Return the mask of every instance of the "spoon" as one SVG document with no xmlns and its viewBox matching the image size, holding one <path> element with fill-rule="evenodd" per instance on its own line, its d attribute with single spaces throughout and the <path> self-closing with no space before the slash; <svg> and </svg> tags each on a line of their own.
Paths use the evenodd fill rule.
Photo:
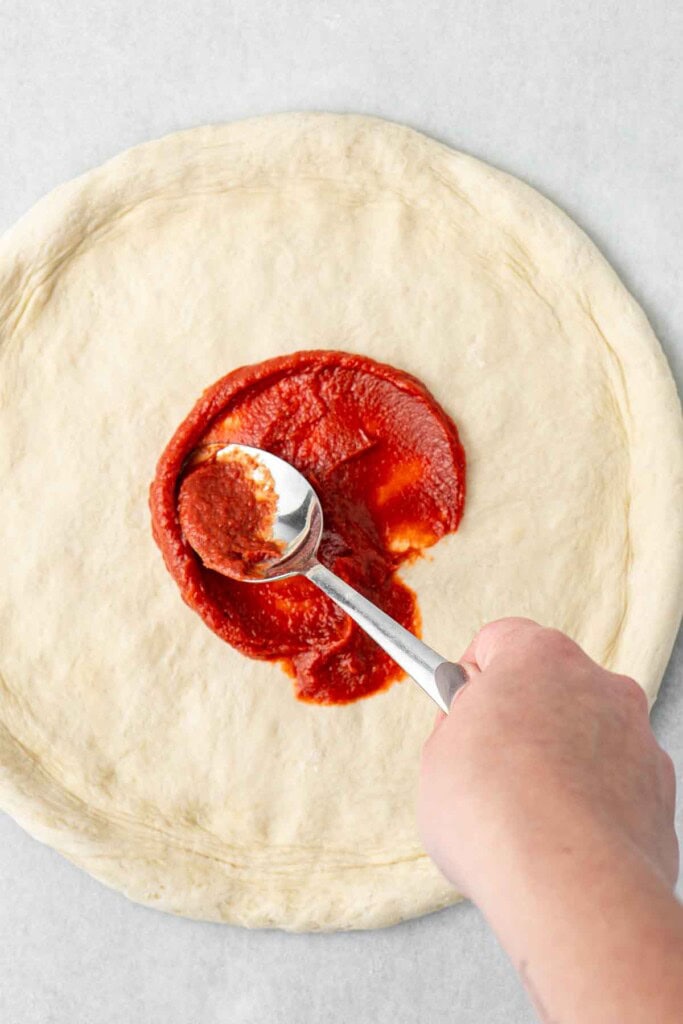
<svg viewBox="0 0 683 1024">
<path fill-rule="evenodd" d="M 277 502 L 271 537 L 279 547 L 278 554 L 264 561 L 245 566 L 238 578 L 243 582 L 261 583 L 302 575 L 308 579 L 341 608 L 407 673 L 444 712 L 448 712 L 455 694 L 468 680 L 467 671 L 458 663 L 450 663 L 318 561 L 317 553 L 323 530 L 323 513 L 319 498 L 305 477 L 286 461 L 266 451 L 246 445 L 219 442 L 201 446 L 188 458 L 188 463 L 195 464 L 210 458 L 243 462 L 245 456 L 254 470 L 252 476 L 256 485 L 259 477 L 272 482 Z"/>
</svg>

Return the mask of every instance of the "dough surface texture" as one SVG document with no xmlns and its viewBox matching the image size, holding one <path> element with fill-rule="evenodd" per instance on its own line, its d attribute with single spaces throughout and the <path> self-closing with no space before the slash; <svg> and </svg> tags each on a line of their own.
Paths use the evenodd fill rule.
<svg viewBox="0 0 683 1024">
<path fill-rule="evenodd" d="M 592 242 L 554 205 L 518 180 L 402 126 L 355 115 L 283 114 L 184 132 L 133 149 L 43 198 L 0 242 L 0 473 L 3 561 L 0 588 L 0 805 L 30 832 L 103 881 L 144 904 L 191 917 L 296 930 L 377 927 L 448 905 L 458 898 L 421 850 L 413 817 L 419 754 L 435 715 L 432 705 L 409 680 L 353 705 L 327 707 L 298 703 L 278 666 L 244 658 L 216 637 L 181 600 L 151 537 L 147 493 L 158 456 L 203 389 L 235 366 L 302 349 L 332 348 L 364 354 L 417 375 L 456 422 L 468 458 L 468 490 L 462 525 L 400 575 L 417 592 L 425 641 L 454 660 L 483 622 L 509 614 L 527 615 L 567 631 L 605 666 L 634 675 L 654 700 L 681 617 L 683 569 L 683 432 L 680 407 L 669 368 L 646 318 Z"/>
</svg>

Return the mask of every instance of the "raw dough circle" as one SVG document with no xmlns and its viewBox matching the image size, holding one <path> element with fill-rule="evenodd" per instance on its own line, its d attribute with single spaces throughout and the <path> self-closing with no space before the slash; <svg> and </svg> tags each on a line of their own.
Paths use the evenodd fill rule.
<svg viewBox="0 0 683 1024">
<path fill-rule="evenodd" d="M 181 601 L 150 535 L 147 492 L 159 452 L 204 387 L 237 365 L 304 348 L 339 348 L 387 361 L 418 376 L 457 422 L 468 457 L 468 497 L 461 529 L 401 574 L 418 593 L 425 641 L 455 659 L 482 622 L 514 612 L 565 629 L 606 666 L 634 674 L 653 700 L 682 614 L 683 432 L 678 398 L 665 358 L 643 314 L 590 240 L 556 207 L 520 181 L 399 125 L 357 116 L 286 114 L 184 132 L 134 149 L 43 198 L 0 242 L 2 574 L 0 598 L 0 804 L 28 830 L 100 879 L 141 902 L 180 914 L 254 926 L 324 929 L 383 926 L 451 903 L 457 898 L 421 850 L 413 819 L 419 749 L 433 721 L 433 707 L 409 681 L 348 707 L 318 707 L 294 701 L 289 680 L 273 665 L 245 659 L 219 640 Z"/>
</svg>

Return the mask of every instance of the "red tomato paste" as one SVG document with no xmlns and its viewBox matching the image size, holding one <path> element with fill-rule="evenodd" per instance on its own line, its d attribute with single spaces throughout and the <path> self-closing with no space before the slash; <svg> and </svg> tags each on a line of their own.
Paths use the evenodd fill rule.
<svg viewBox="0 0 683 1024">
<path fill-rule="evenodd" d="M 304 351 L 235 370 L 207 389 L 176 432 L 160 458 L 150 494 L 153 535 L 184 599 L 223 640 L 250 657 L 279 662 L 294 679 L 298 699 L 324 704 L 346 703 L 384 689 L 403 674 L 393 661 L 306 578 L 251 584 L 223 574 L 230 559 L 258 560 L 268 555 L 268 528 L 273 509 L 246 496 L 234 469 L 227 471 L 212 460 L 187 468 L 187 459 L 200 445 L 235 442 L 265 449 L 293 464 L 311 482 L 321 500 L 325 524 L 319 555 L 321 561 L 413 632 L 418 633 L 420 623 L 415 594 L 397 577 L 399 566 L 459 527 L 465 499 L 465 457 L 456 426 L 416 377 L 361 356 L 333 351 Z M 244 540 L 227 548 L 223 539 L 238 522 L 244 525 L 236 534 Z"/>
</svg>

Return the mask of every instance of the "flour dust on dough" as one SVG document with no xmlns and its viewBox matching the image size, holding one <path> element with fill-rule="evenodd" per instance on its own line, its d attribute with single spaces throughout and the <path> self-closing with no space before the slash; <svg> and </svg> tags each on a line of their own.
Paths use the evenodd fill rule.
<svg viewBox="0 0 683 1024">
<path fill-rule="evenodd" d="M 483 622 L 507 614 L 527 615 L 567 631 L 606 667 L 633 673 L 654 700 L 681 615 L 683 570 L 683 438 L 679 403 L 665 358 L 642 312 L 590 240 L 559 209 L 518 180 L 397 124 L 360 116 L 285 114 L 185 132 L 131 150 L 43 198 L 0 242 L 0 478 L 4 559 L 0 589 L 0 804 L 30 832 L 100 879 L 145 904 L 183 915 L 248 925 L 303 929 L 364 928 L 385 925 L 444 906 L 458 898 L 420 849 L 413 806 L 420 749 L 433 721 L 433 706 L 409 680 L 348 707 L 313 706 L 293 700 L 290 681 L 276 666 L 246 659 L 219 640 L 181 601 L 150 534 L 147 492 L 159 453 L 204 387 L 238 365 L 301 349 L 332 348 L 361 353 L 418 375 L 456 422 L 468 456 L 468 496 L 461 528 L 402 574 L 418 595 L 425 641 L 454 659 Z"/>
</svg>

